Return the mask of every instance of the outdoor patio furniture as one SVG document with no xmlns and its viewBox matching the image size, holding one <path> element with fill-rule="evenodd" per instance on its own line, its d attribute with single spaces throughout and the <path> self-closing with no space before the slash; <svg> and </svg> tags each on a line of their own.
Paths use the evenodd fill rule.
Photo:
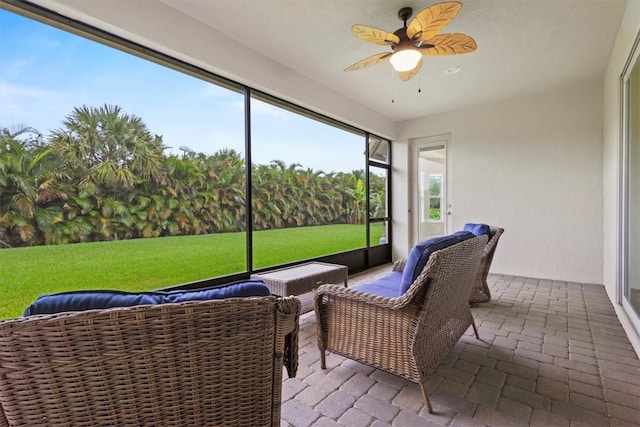
<svg viewBox="0 0 640 427">
<path fill-rule="evenodd" d="M 477 338 L 478 334 L 470 309 L 468 298 L 487 239 L 486 235 L 468 239 L 430 254 L 425 266 L 406 292 L 397 297 L 377 295 L 335 285 L 322 285 L 316 290 L 315 301 L 318 346 L 320 351 L 322 369 L 326 368 L 325 350 L 330 351 L 400 376 L 420 384 L 429 413 L 432 409 L 427 389 L 427 378 L 470 326 L 472 325 Z M 394 265 L 393 270 L 399 272 L 404 270 L 407 260 L 399 260 Z"/>
<path fill-rule="evenodd" d="M 259 296 L 81 311 L 23 317 L 0 322 L 0 426 L 280 426 L 282 367 L 286 366 L 290 378 L 296 375 L 300 302 L 294 297 Z"/>
<path fill-rule="evenodd" d="M 498 242 L 505 229 L 492 226 L 490 226 L 489 240 L 485 246 L 483 255 L 481 259 L 480 266 L 476 275 L 473 288 L 472 289 L 469 298 L 469 302 L 473 305 L 490 301 L 491 295 L 487 280 L 488 275 Z"/>
</svg>

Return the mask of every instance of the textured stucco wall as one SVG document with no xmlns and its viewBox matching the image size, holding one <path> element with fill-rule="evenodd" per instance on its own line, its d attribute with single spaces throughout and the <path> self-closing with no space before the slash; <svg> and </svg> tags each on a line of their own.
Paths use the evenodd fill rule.
<svg viewBox="0 0 640 427">
<path fill-rule="evenodd" d="M 498 273 L 602 284 L 602 86 L 600 82 L 590 82 L 552 92 L 530 96 L 442 115 L 399 123 L 399 140 L 396 144 L 398 150 L 413 138 L 450 132 L 451 136 L 448 152 L 452 210 L 451 230 L 460 229 L 465 222 L 485 222 L 506 228 L 491 269 Z M 394 210 L 394 236 L 409 232 L 408 202 L 407 210 Z M 394 178 L 396 203 L 402 206 L 402 199 L 409 200 L 410 190 L 409 182 Z M 396 240 L 395 253 L 400 256 L 408 251 L 407 240 Z"/>
</svg>

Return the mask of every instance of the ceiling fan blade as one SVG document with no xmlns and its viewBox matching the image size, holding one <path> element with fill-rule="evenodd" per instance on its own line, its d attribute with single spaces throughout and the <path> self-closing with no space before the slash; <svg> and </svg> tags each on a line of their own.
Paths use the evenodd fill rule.
<svg viewBox="0 0 640 427">
<path fill-rule="evenodd" d="M 475 51 L 477 47 L 475 40 L 470 36 L 460 33 L 450 33 L 448 34 L 440 34 L 428 40 L 423 41 L 422 46 L 419 48 L 423 55 L 429 56 L 448 55 L 469 53 Z"/>
<path fill-rule="evenodd" d="M 387 52 L 383 53 L 379 53 L 366 58 L 361 60 L 346 68 L 344 71 L 352 71 L 357 70 L 371 66 L 380 63 L 392 54 L 392 52 Z"/>
<path fill-rule="evenodd" d="M 357 24 L 352 27 L 352 31 L 355 36 L 363 40 L 374 44 L 386 46 L 391 45 L 397 45 L 400 41 L 399 37 L 392 33 L 377 28 L 364 25 Z"/>
<path fill-rule="evenodd" d="M 443 2 L 431 6 L 421 11 L 412 19 L 407 27 L 406 33 L 410 40 L 420 40 L 431 39 L 437 34 L 455 17 L 462 7 L 462 4 L 458 2 Z"/>
<path fill-rule="evenodd" d="M 414 77 L 420 70 L 423 64 L 422 58 L 421 57 L 417 65 L 412 70 L 403 72 L 398 72 L 398 75 L 402 81 L 407 81 Z"/>
</svg>

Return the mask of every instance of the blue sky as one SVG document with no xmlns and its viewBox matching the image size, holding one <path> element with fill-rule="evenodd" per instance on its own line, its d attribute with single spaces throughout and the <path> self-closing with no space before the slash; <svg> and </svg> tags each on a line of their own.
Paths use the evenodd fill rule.
<svg viewBox="0 0 640 427">
<path fill-rule="evenodd" d="M 84 105 L 96 107 L 106 104 L 119 105 L 125 113 L 140 116 L 151 132 L 163 136 L 163 142 L 173 152 L 180 153 L 179 147 L 186 146 L 193 150 L 210 154 L 222 148 L 231 148 L 244 153 L 243 96 L 187 75 L 9 12 L 0 9 L 0 127 L 15 128 L 21 125 L 34 127 L 46 136 L 52 130 L 61 128 L 63 119 L 76 107 Z M 364 168 L 364 138 L 316 122 L 260 102 L 252 104 L 253 146 L 253 162 L 266 163 L 276 159 L 323 171 L 348 171 Z"/>
</svg>

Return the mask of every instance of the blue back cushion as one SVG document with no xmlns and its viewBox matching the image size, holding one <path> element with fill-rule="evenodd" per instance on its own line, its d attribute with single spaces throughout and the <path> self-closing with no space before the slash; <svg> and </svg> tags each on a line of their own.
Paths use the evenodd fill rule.
<svg viewBox="0 0 640 427">
<path fill-rule="evenodd" d="M 490 227 L 486 224 L 485 224 L 468 223 L 464 225 L 463 230 L 471 232 L 476 236 L 486 235 L 490 237 Z"/>
<path fill-rule="evenodd" d="M 24 316 L 96 309 L 104 309 L 118 307 L 127 307 L 139 305 L 155 305 L 165 303 L 175 303 L 189 301 L 197 301 L 228 298 L 233 297 L 268 296 L 270 292 L 267 286 L 263 281 L 255 280 L 248 280 L 220 286 L 193 290 L 155 291 L 135 293 L 109 290 L 75 291 L 39 296 L 24 312 Z"/>
<path fill-rule="evenodd" d="M 472 232 L 466 231 L 459 231 L 450 235 L 433 238 L 417 244 L 410 252 L 404 267 L 399 290 L 401 295 L 405 293 L 426 265 L 429 257 L 432 253 L 471 238 L 476 237 Z"/>
<path fill-rule="evenodd" d="M 399 292 L 402 275 L 403 273 L 398 271 L 394 271 L 385 276 L 370 283 L 355 286 L 354 289 L 360 291 L 376 295 L 395 298 L 401 295 Z"/>
<path fill-rule="evenodd" d="M 261 280 L 248 280 L 220 286 L 209 288 L 186 290 L 180 290 L 168 291 L 163 299 L 162 303 L 176 303 L 190 301 L 201 301 L 215 299 L 222 299 L 236 297 L 269 296 L 270 292 L 268 286 Z"/>
</svg>

